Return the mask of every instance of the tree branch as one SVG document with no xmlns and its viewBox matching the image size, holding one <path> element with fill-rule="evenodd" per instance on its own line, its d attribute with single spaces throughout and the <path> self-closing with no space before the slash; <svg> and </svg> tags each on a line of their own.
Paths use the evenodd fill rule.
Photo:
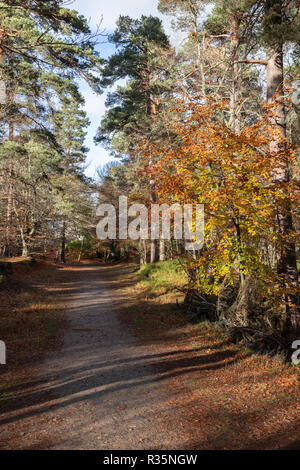
<svg viewBox="0 0 300 470">
<path fill-rule="evenodd" d="M 239 63 L 254 64 L 264 65 L 266 66 L 268 65 L 268 61 L 264 60 L 256 59 L 243 59 L 245 60 L 241 60 L 235 61 L 235 63 Z"/>
</svg>

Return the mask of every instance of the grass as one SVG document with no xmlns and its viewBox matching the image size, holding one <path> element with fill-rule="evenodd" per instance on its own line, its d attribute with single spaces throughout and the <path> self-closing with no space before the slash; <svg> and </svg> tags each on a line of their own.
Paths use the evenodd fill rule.
<svg viewBox="0 0 300 470">
<path fill-rule="evenodd" d="M 141 267 L 138 273 L 138 277 L 142 285 L 148 292 L 152 292 L 158 295 L 166 293 L 171 290 L 174 291 L 175 287 L 182 288 L 187 284 L 188 279 L 186 274 L 180 261 L 176 259 L 174 260 L 170 260 L 153 264 L 148 264 Z"/>
<path fill-rule="evenodd" d="M 187 279 L 186 275 L 179 261 L 175 260 L 144 265 L 137 270 L 136 267 L 128 266 L 124 271 L 124 277 L 118 281 L 124 281 L 127 285 L 123 291 L 122 300 L 123 308 L 135 330 L 144 335 L 152 334 L 154 330 L 159 333 L 169 331 L 171 324 L 178 324 L 183 325 L 186 320 L 182 314 L 182 310 L 179 304 L 183 301 L 184 295 L 179 289 L 185 286 Z"/>
</svg>

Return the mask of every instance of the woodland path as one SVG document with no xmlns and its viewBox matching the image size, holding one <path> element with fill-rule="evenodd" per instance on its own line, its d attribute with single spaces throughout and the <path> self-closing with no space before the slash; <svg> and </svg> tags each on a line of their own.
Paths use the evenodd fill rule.
<svg viewBox="0 0 300 470">
<path fill-rule="evenodd" d="M 44 359 L 35 377 L 28 377 L 28 382 L 23 384 L 18 391 L 11 410 L 0 416 L 0 448 L 5 449 L 166 449 L 184 448 L 184 433 L 179 428 L 167 388 L 168 375 L 163 371 L 157 371 L 155 364 L 173 352 L 160 350 L 158 354 L 153 351 L 150 345 L 142 345 L 119 320 L 119 310 L 123 301 L 115 296 L 116 284 L 107 275 L 108 270 L 114 267 L 94 265 L 83 265 L 74 269 L 80 271 L 79 276 L 73 280 L 74 267 L 70 274 L 70 280 L 62 287 L 65 291 L 64 302 L 67 306 L 68 322 L 61 348 Z"/>
</svg>

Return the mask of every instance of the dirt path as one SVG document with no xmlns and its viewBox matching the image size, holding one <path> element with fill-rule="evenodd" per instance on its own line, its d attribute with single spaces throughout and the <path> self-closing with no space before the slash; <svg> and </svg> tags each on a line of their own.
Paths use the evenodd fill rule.
<svg viewBox="0 0 300 470">
<path fill-rule="evenodd" d="M 0 448 L 5 449 L 150 449 L 185 448 L 185 440 L 183 432 L 179 430 L 167 392 L 163 385 L 164 377 L 155 370 L 154 363 L 164 356 L 163 350 L 156 356 L 149 346 L 142 345 L 119 322 L 118 313 L 122 299 L 114 299 L 113 284 L 106 275 L 108 267 L 86 265 L 75 269 L 80 271 L 80 278 L 70 271 L 70 281 L 63 287 L 66 292 L 64 299 L 68 307 L 69 325 L 65 333 L 62 348 L 56 353 L 45 359 L 34 379 L 30 379 L 17 389 L 10 410 L 0 416 Z"/>
<path fill-rule="evenodd" d="M 204 322 L 192 325 L 174 312 L 174 306 L 166 293 L 166 299 L 151 297 L 138 287 L 132 267 L 120 265 L 103 266 L 86 264 L 81 266 L 51 267 L 51 273 L 41 268 L 32 277 L 31 284 L 39 293 L 32 306 L 13 313 L 13 319 L 21 321 L 20 333 L 39 298 L 44 292 L 45 300 L 37 320 L 48 318 L 59 304 L 66 304 L 67 321 L 62 342 L 60 333 L 42 360 L 25 354 L 25 360 L 9 370 L 17 376 L 4 412 L 0 416 L 0 449 L 7 449 L 279 449 L 299 449 L 300 419 L 299 378 L 295 368 L 284 366 L 274 359 L 256 355 L 238 345 L 232 344 L 224 334 Z M 23 328 L 27 338 L 24 348 L 29 350 L 30 330 Z M 47 274 L 52 280 L 47 285 Z"/>
</svg>

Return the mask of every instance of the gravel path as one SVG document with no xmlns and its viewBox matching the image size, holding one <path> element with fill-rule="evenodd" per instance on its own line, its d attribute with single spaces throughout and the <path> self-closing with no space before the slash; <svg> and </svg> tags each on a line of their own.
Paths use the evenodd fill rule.
<svg viewBox="0 0 300 470">
<path fill-rule="evenodd" d="M 34 378 L 30 377 L 20 388 L 14 400 L 12 410 L 0 416 L 0 448 L 45 449 L 184 449 L 183 436 L 178 427 L 165 385 L 168 378 L 156 371 L 155 365 L 165 353 L 155 354 L 151 347 L 139 343 L 118 320 L 118 311 L 121 301 L 115 298 L 114 287 L 106 274 L 108 268 L 94 265 L 83 265 L 80 269 L 80 278 L 74 280 L 70 270 L 70 281 L 64 288 L 66 292 L 64 299 L 68 306 L 69 325 L 65 333 L 62 348 L 54 355 L 47 357 Z"/>
</svg>

